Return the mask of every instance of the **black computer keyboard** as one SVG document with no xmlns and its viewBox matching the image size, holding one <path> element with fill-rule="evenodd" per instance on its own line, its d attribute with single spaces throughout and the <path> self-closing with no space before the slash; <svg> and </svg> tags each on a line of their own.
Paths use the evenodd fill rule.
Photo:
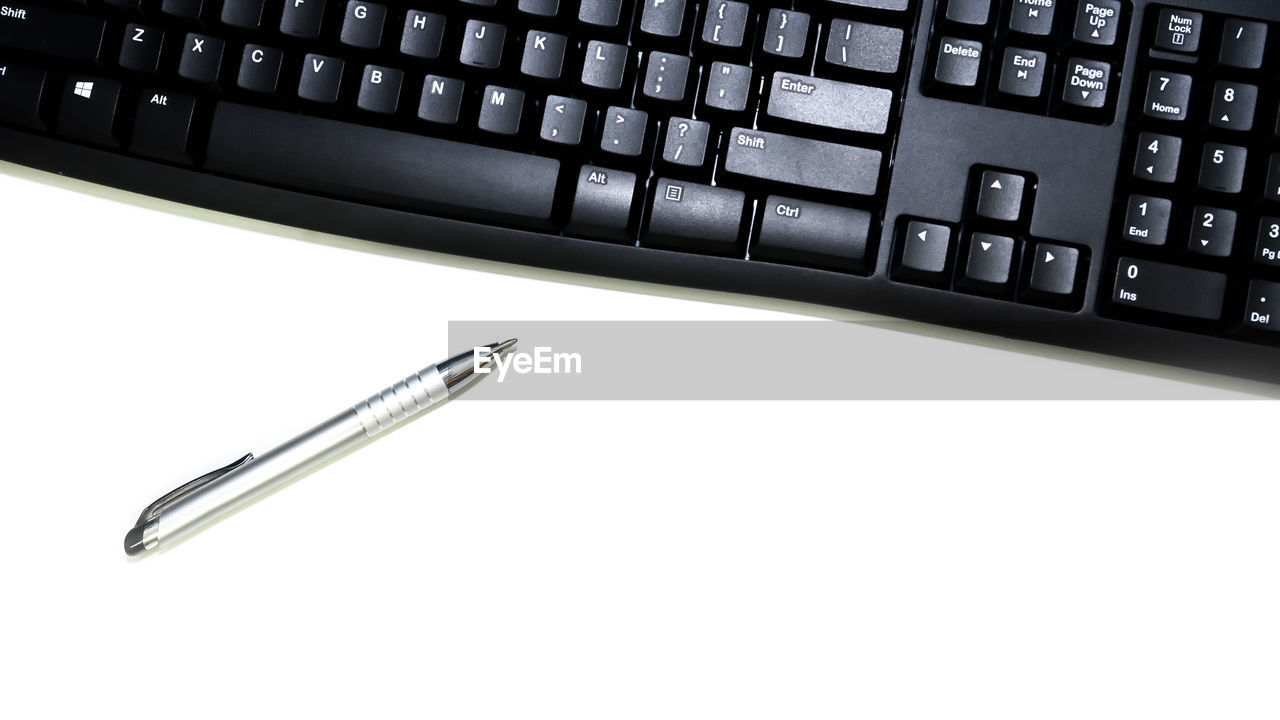
<svg viewBox="0 0 1280 720">
<path fill-rule="evenodd" d="M 1266 0 L 800 0 L 0 0 L 0 159 L 218 210 L 383 242 L 543 266 L 816 302 L 1280 382 L 1280 3 Z"/>
</svg>

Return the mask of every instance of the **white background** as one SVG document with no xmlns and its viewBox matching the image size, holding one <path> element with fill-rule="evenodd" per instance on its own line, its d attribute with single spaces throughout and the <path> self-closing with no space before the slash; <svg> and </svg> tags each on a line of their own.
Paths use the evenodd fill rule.
<svg viewBox="0 0 1280 720">
<path fill-rule="evenodd" d="M 1275 718 L 1280 711 L 1280 596 L 1276 405 L 1272 402 L 1128 403 L 650 403 L 460 402 L 426 416 L 170 551 L 128 562 L 120 543 L 141 507 L 176 485 L 252 450 L 261 451 L 444 354 L 449 319 L 769 319 L 798 314 L 859 318 L 818 308 L 537 271 L 354 242 L 219 216 L 3 165 L 0 282 L 4 355 L 0 522 L 0 717 L 223 717 L 660 718 L 1233 718 Z M 1095 372 L 1099 378 L 1238 389 L 1240 385 L 1010 342 L 990 349 L 992 372 Z M 937 358 L 969 338 L 943 332 Z"/>
</svg>

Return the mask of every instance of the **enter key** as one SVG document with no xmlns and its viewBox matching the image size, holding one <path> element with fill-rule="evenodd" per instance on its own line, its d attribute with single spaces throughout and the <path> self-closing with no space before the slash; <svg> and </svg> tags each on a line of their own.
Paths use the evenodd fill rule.
<svg viewBox="0 0 1280 720">
<path fill-rule="evenodd" d="M 772 80 L 766 112 L 771 117 L 835 129 L 878 135 L 887 132 L 894 94 L 890 90 L 827 79 L 780 72 L 775 72 Z"/>
</svg>

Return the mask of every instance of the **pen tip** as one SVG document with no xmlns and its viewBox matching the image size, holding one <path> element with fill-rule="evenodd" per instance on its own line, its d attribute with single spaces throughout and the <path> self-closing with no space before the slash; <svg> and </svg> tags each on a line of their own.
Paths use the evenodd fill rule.
<svg viewBox="0 0 1280 720">
<path fill-rule="evenodd" d="M 496 352 L 505 352 L 515 345 L 517 342 L 517 338 L 512 338 L 496 344 Z"/>
<path fill-rule="evenodd" d="M 125 535 L 124 546 L 126 554 L 132 557 L 142 554 L 146 550 L 144 540 L 144 525 L 138 525 L 133 528 Z"/>
</svg>

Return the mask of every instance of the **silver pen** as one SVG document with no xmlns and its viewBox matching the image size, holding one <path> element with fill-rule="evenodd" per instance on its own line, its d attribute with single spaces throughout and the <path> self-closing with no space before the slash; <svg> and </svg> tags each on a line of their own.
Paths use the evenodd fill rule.
<svg viewBox="0 0 1280 720">
<path fill-rule="evenodd" d="M 442 402 L 483 376 L 474 372 L 477 366 L 485 366 L 493 356 L 509 350 L 517 341 L 513 339 L 487 345 L 488 353 L 466 352 L 426 368 L 260 456 L 248 454 L 228 465 L 176 488 L 147 507 L 124 539 L 126 554 L 136 556 L 162 546 L 170 546 L 265 495 L 297 479 L 324 462 L 357 447 L 433 405 Z"/>
</svg>

